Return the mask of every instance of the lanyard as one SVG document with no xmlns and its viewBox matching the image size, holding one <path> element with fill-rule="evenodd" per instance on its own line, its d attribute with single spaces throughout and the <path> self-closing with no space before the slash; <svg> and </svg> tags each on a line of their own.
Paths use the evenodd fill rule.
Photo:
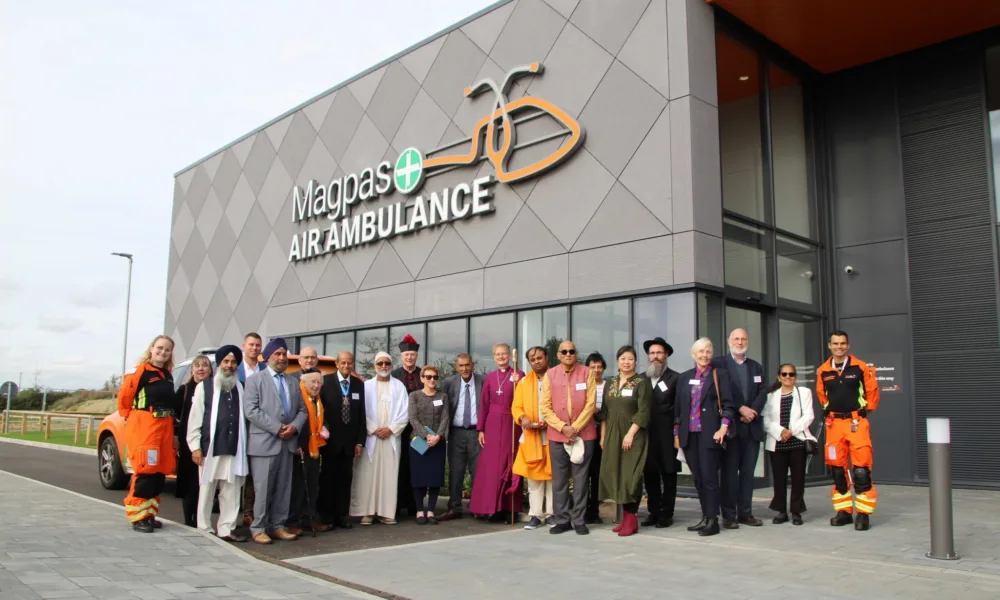
<svg viewBox="0 0 1000 600">
<path fill-rule="evenodd" d="M 849 358 L 845 357 L 844 361 L 838 369 L 835 359 L 831 359 L 832 368 L 837 371 L 839 375 L 842 375 L 844 370 L 849 362 Z"/>
</svg>

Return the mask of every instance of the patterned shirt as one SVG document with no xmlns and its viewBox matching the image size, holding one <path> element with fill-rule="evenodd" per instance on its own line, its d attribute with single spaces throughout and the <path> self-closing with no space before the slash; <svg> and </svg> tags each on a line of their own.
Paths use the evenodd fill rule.
<svg viewBox="0 0 1000 600">
<path fill-rule="evenodd" d="M 700 382 L 696 385 L 692 385 L 689 418 L 689 432 L 702 432 L 702 427 L 700 413 L 702 392 L 707 378 L 711 376 L 712 367 L 708 366 L 704 368 L 696 367 L 696 377 Z M 728 426 L 730 422 L 728 418 L 723 418 L 721 423 Z M 678 435 L 678 426 L 674 425 L 674 435 Z"/>
</svg>

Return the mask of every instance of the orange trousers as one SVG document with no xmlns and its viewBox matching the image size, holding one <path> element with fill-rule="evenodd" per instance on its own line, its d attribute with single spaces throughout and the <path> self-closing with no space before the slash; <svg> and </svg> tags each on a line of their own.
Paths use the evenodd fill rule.
<svg viewBox="0 0 1000 600">
<path fill-rule="evenodd" d="M 136 410 L 130 411 L 125 428 L 126 452 L 134 473 L 131 481 L 130 490 L 124 501 L 128 520 L 133 523 L 158 515 L 159 497 L 162 492 L 166 476 L 174 472 L 176 465 L 174 442 L 174 430 L 172 416 L 162 417 L 154 417 L 151 411 Z"/>
<path fill-rule="evenodd" d="M 836 511 L 853 512 L 854 504 L 860 513 L 870 514 L 874 512 L 877 501 L 877 492 L 871 480 L 871 471 L 873 454 L 870 433 L 870 424 L 867 418 L 859 416 L 854 419 L 838 419 L 828 416 L 825 422 L 826 428 L 826 443 L 824 449 L 825 462 L 833 470 L 834 486 L 831 492 L 833 506 Z M 852 503 L 851 487 L 854 488 L 855 497 Z M 851 430 L 856 420 L 856 431 Z"/>
</svg>

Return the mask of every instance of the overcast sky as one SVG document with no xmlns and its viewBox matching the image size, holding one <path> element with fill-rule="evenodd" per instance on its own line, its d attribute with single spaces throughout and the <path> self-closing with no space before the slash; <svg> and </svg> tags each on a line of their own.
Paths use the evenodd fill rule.
<svg viewBox="0 0 1000 600">
<path fill-rule="evenodd" d="M 109 253 L 126 252 L 135 255 L 128 351 L 130 367 L 163 326 L 174 173 L 304 101 L 488 5 L 493 0 L 358 0 L 165 2 L 55 1 L 6 0 L 0 3 L 0 195 L 2 210 L 0 253 L 0 381 L 22 379 L 22 388 L 38 383 L 56 389 L 99 386 L 121 367 L 128 262 Z"/>
</svg>

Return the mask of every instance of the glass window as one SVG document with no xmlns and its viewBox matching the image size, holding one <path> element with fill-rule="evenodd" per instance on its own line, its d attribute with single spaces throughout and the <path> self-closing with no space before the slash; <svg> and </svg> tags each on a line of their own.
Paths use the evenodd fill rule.
<svg viewBox="0 0 1000 600">
<path fill-rule="evenodd" d="M 769 276 L 771 248 L 771 233 L 758 227 L 737 222 L 731 219 L 724 219 L 724 261 L 726 286 L 736 287 L 765 296 L 769 296 Z"/>
<path fill-rule="evenodd" d="M 324 355 L 324 344 L 325 340 L 323 335 L 314 335 L 316 336 L 300 337 L 296 353 L 300 353 L 302 348 L 311 347 L 316 351 L 318 355 Z"/>
<path fill-rule="evenodd" d="M 574 305 L 572 316 L 573 329 L 571 338 L 575 343 L 578 353 L 578 360 L 582 361 L 592 352 L 599 352 L 604 356 L 608 366 L 606 376 L 617 375 L 617 363 L 614 355 L 620 347 L 628 343 L 630 338 L 629 323 L 629 300 L 617 300 L 616 301 Z"/>
<path fill-rule="evenodd" d="M 521 369 L 526 369 L 527 363 L 525 356 L 528 349 L 535 346 L 542 346 L 547 349 L 549 357 L 549 365 L 553 366 L 558 363 L 557 351 L 559 344 L 568 337 L 568 307 L 563 306 L 527 311 L 518 312 L 518 337 L 519 365 L 526 365 Z"/>
<path fill-rule="evenodd" d="M 819 301 L 818 254 L 816 247 L 789 239 L 778 234 L 776 241 L 778 291 L 780 299 L 803 304 L 818 308 Z"/>
<path fill-rule="evenodd" d="M 425 326 L 423 323 L 391 327 L 389 331 L 389 339 L 390 353 L 393 359 L 394 365 L 401 365 L 399 345 L 406 334 L 410 334 L 417 342 L 419 346 L 417 357 L 417 365 L 421 366 L 425 365 L 423 361 L 426 355 L 426 343 Z"/>
<path fill-rule="evenodd" d="M 723 303 L 720 297 L 703 293 L 698 293 L 698 337 L 707 337 L 711 339 L 715 348 L 722 348 L 727 334 L 723 332 Z M 685 355 L 690 356 L 690 349 L 693 344 L 693 341 L 683 350 Z M 675 347 L 675 351 L 680 355 L 682 349 Z"/>
<path fill-rule="evenodd" d="M 326 334 L 324 355 L 328 356 L 335 357 L 342 351 L 352 352 L 354 347 L 354 332 L 341 332 L 341 333 Z"/>
<path fill-rule="evenodd" d="M 454 365 L 457 354 L 467 351 L 467 335 L 465 318 L 456 320 L 432 322 L 427 324 L 427 343 L 426 358 L 427 364 L 436 366 L 445 376 L 455 373 Z"/>
<path fill-rule="evenodd" d="M 987 105 L 991 135 L 991 142 L 993 165 L 993 186 L 997 207 L 997 214 L 1000 219 L 1000 46 L 986 50 Z"/>
<path fill-rule="evenodd" d="M 727 306 L 725 311 L 726 319 L 725 335 L 726 339 L 723 344 L 714 347 L 714 356 L 723 356 L 729 352 L 728 339 L 730 332 L 737 328 L 745 329 L 749 339 L 747 353 L 747 357 L 751 358 L 762 364 L 767 370 L 767 361 L 764 352 L 765 329 L 764 324 L 764 316 L 759 311 L 730 306 Z"/>
<path fill-rule="evenodd" d="M 806 143 L 806 129 L 802 87 L 798 81 L 782 69 L 769 65 L 771 147 L 773 179 L 775 224 L 779 228 L 812 239 L 816 238 L 813 204 L 810 197 L 808 158 Z"/>
<path fill-rule="evenodd" d="M 517 349 L 514 338 L 514 313 L 503 314 L 470 318 L 470 352 L 477 372 L 485 373 L 496 369 L 493 357 L 493 348 L 495 344 L 506 343 L 511 346 L 512 350 Z M 519 357 L 515 360 L 512 356 L 512 361 L 516 360 L 518 368 L 524 369 L 528 365 Z"/>
<path fill-rule="evenodd" d="M 790 363 L 795 366 L 797 375 L 797 385 L 815 390 L 815 377 L 816 367 L 825 357 L 824 341 L 820 321 L 815 318 L 789 313 L 779 313 L 778 325 L 779 333 L 779 355 L 781 363 Z M 820 417 L 815 419 L 812 425 L 812 431 L 822 446 L 824 442 L 825 427 L 822 426 L 822 408 L 814 394 L 814 413 Z M 825 476 L 825 466 L 822 457 L 809 457 L 807 473 L 812 476 Z"/>
<path fill-rule="evenodd" d="M 189 364 L 178 367 L 172 374 L 175 388 L 175 391 L 181 387 L 186 381 L 192 365 L 190 362 Z M 214 363 L 213 365 L 213 373 L 214 371 Z"/>
<path fill-rule="evenodd" d="M 764 222 L 770 222 L 764 191 L 763 151 L 760 114 L 760 68 L 757 54 L 720 33 L 716 37 L 718 93 L 719 97 L 719 123 L 723 200 L 724 209 Z"/>
<path fill-rule="evenodd" d="M 374 362 L 375 357 L 378 352 L 388 350 L 388 337 L 386 328 L 383 328 L 357 331 L 355 358 L 355 371 L 364 379 L 369 379 L 375 375 Z"/>
<path fill-rule="evenodd" d="M 695 296 L 692 292 L 660 296 L 637 298 L 634 302 L 633 325 L 633 340 L 639 354 L 637 370 L 644 371 L 649 364 L 642 346 L 644 342 L 659 336 L 664 338 L 674 349 L 674 353 L 667 362 L 673 370 L 682 372 L 693 367 L 693 361 L 688 350 L 696 338 L 695 325 L 691 318 L 694 313 Z"/>
</svg>

